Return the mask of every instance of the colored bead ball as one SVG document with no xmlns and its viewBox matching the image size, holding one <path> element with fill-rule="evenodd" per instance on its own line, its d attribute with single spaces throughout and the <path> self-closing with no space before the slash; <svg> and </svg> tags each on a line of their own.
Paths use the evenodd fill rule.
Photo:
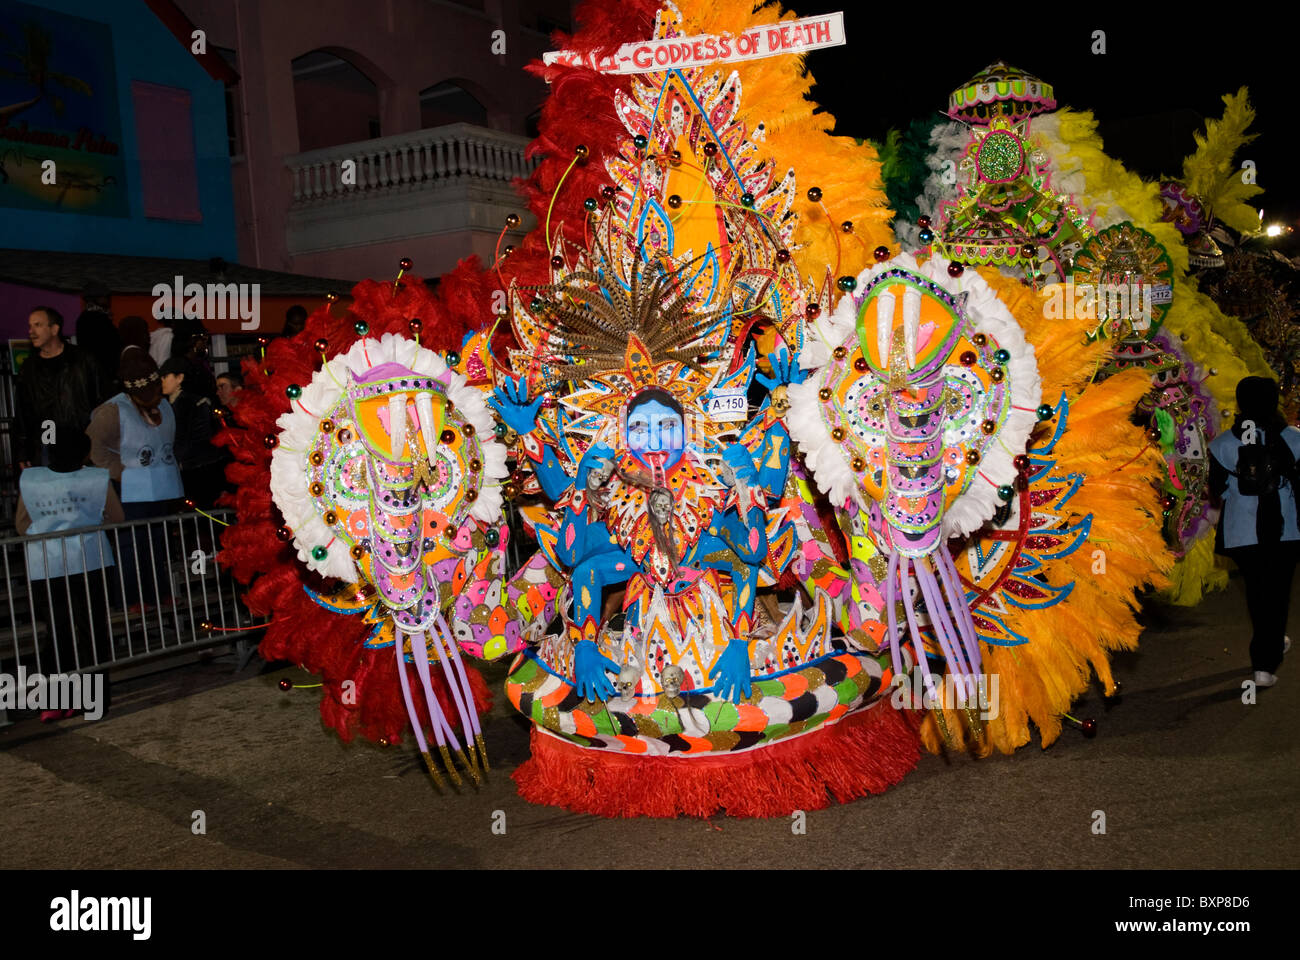
<svg viewBox="0 0 1300 960">
<path fill-rule="evenodd" d="M 960 363 L 965 366 L 971 366 L 975 364 L 977 360 L 976 352 L 967 350 L 961 353 L 959 357 Z"/>
<path fill-rule="evenodd" d="M 613 200 L 617 193 L 616 188 L 611 185 L 606 185 L 602 187 L 600 192 L 602 199 L 609 201 Z"/>
<path fill-rule="evenodd" d="M 266 434 L 263 439 L 264 446 L 268 449 L 274 449 L 278 447 L 279 443 L 279 439 L 277 435 L 271 434 Z"/>
<path fill-rule="evenodd" d="M 823 402 L 827 402 L 831 400 L 833 393 L 831 389 L 826 387 L 819 388 L 818 395 L 819 399 Z"/>
<path fill-rule="evenodd" d="M 354 324 L 354 330 L 358 336 L 366 336 L 369 332 L 369 326 L 367 322 L 363 321 L 359 321 Z"/>
<path fill-rule="evenodd" d="M 318 352 L 325 353 L 328 349 L 329 344 L 327 339 L 321 338 L 316 340 L 314 344 L 315 348 Z"/>
<path fill-rule="evenodd" d="M 289 399 L 294 400 L 298 399 L 302 393 L 302 387 L 297 384 L 290 384 L 285 390 L 285 394 Z"/>
<path fill-rule="evenodd" d="M 1096 720 L 1091 718 L 1086 718 L 1081 722 L 1080 726 L 1084 736 L 1091 739 L 1096 736 L 1098 726 Z"/>
<path fill-rule="evenodd" d="M 866 461 L 861 457 L 854 457 L 851 462 L 851 467 L 854 472 L 862 473 L 866 467 Z"/>
<path fill-rule="evenodd" d="M 996 431 L 997 425 L 996 421 L 991 419 L 987 419 L 981 422 L 981 429 L 984 434 L 991 435 Z"/>
<path fill-rule="evenodd" d="M 972 342 L 978 347 L 983 347 L 987 345 L 988 339 L 987 335 L 983 333 L 976 333 L 971 338 Z"/>
<path fill-rule="evenodd" d="M 1151 443 L 1156 444 L 1160 443 L 1162 437 L 1162 433 L 1159 426 L 1153 425 L 1146 430 L 1146 436 Z"/>
<path fill-rule="evenodd" d="M 331 433 L 335 430 L 335 425 L 333 421 L 329 419 L 323 419 L 318 425 L 320 432 L 325 433 Z"/>
<path fill-rule="evenodd" d="M 841 230 L 845 233 L 852 233 L 854 228 L 853 222 L 848 220 L 841 222 Z"/>
<path fill-rule="evenodd" d="M 456 439 L 456 435 L 453 429 L 447 428 L 440 433 L 440 441 L 444 444 L 452 444 Z"/>
<path fill-rule="evenodd" d="M 521 219 L 518 214 L 512 213 L 507 216 L 505 221 L 508 227 L 513 228 L 520 226 Z"/>
<path fill-rule="evenodd" d="M 325 296 L 325 300 L 329 303 L 334 303 L 339 300 L 339 296 L 336 292 L 330 291 Z"/>
<path fill-rule="evenodd" d="M 580 144 L 574 147 L 575 156 L 580 160 L 585 160 L 589 154 L 589 149 L 585 144 Z"/>
<path fill-rule="evenodd" d="M 882 262 L 889 259 L 890 255 L 889 247 L 882 245 L 875 248 L 873 254 L 876 260 Z"/>
<path fill-rule="evenodd" d="M 282 525 L 275 530 L 275 535 L 278 540 L 285 543 L 291 539 L 293 535 L 291 530 L 288 526 Z"/>
<path fill-rule="evenodd" d="M 564 266 L 564 262 L 563 257 L 557 254 L 550 258 L 550 263 L 551 267 L 558 270 Z"/>
<path fill-rule="evenodd" d="M 645 135 L 639 134 L 633 137 L 633 143 L 638 150 L 645 150 L 648 145 L 648 139 Z"/>
<path fill-rule="evenodd" d="M 918 232 L 918 240 L 923 244 L 929 244 L 933 242 L 935 236 L 932 230 L 927 229 L 923 229 Z"/>
<path fill-rule="evenodd" d="M 667 200 L 668 206 L 672 209 L 679 209 L 682 205 L 682 198 L 676 194 L 668 196 Z"/>
<path fill-rule="evenodd" d="M 399 262 L 399 266 L 402 271 L 410 270 L 413 265 L 413 261 L 409 258 L 402 258 Z"/>
<path fill-rule="evenodd" d="M 851 276 L 843 276 L 837 279 L 837 286 L 842 290 L 848 292 L 852 291 L 857 287 L 857 282 L 855 278 Z"/>
<path fill-rule="evenodd" d="M 681 154 L 679 150 L 673 149 L 668 155 L 669 163 L 675 166 L 680 165 L 681 161 Z"/>
<path fill-rule="evenodd" d="M 847 348 L 842 345 L 835 347 L 832 353 L 833 358 L 838 361 L 844 359 L 847 355 Z"/>
<path fill-rule="evenodd" d="M 462 430 L 465 436 L 474 436 L 476 432 L 476 429 L 473 423 L 468 422 L 463 425 Z"/>
<path fill-rule="evenodd" d="M 965 460 L 967 464 L 974 465 L 979 463 L 981 459 L 980 453 L 976 450 L 968 450 L 965 455 Z"/>
<path fill-rule="evenodd" d="M 586 211 L 593 212 L 597 209 L 598 205 L 597 201 L 593 198 L 589 197 L 583 200 L 583 206 Z"/>
<path fill-rule="evenodd" d="M 494 528 L 488 528 L 484 533 L 484 540 L 487 547 L 494 548 L 500 543 L 500 533 Z"/>
<path fill-rule="evenodd" d="M 292 689 L 293 685 L 291 681 L 287 679 L 281 679 L 278 683 L 279 688 L 283 691 L 288 691 Z"/>
<path fill-rule="evenodd" d="M 918 217 L 917 222 L 918 226 L 922 228 L 929 228 L 932 222 L 928 216 L 923 215 Z"/>
<path fill-rule="evenodd" d="M 354 560 L 361 560 L 365 554 L 365 548 L 359 544 L 355 544 L 350 549 L 349 553 Z"/>
<path fill-rule="evenodd" d="M 741 205 L 747 208 L 753 207 L 755 200 L 754 194 L 746 192 L 741 195 L 740 200 Z"/>
<path fill-rule="evenodd" d="M 504 441 L 504 440 L 508 433 L 509 428 L 505 423 L 501 422 L 494 425 L 494 435 L 498 441 Z"/>
<path fill-rule="evenodd" d="M 1018 454 L 1013 459 L 1013 465 L 1017 471 L 1022 472 L 1028 469 L 1030 462 L 1029 457 L 1025 454 Z"/>
<path fill-rule="evenodd" d="M 783 264 L 788 262 L 791 258 L 789 250 L 782 248 L 782 249 L 777 250 L 775 257 L 778 262 Z"/>
<path fill-rule="evenodd" d="M 999 383 L 1003 381 L 1005 374 L 1002 368 L 998 367 L 993 367 L 988 373 L 989 379 L 995 383 Z"/>
<path fill-rule="evenodd" d="M 1036 415 L 1039 421 L 1045 421 L 1051 419 L 1054 414 L 1053 407 L 1048 404 L 1044 403 L 1037 408 Z"/>
<path fill-rule="evenodd" d="M 864 357 L 859 356 L 854 360 L 853 365 L 856 372 L 863 373 L 868 369 L 868 364 Z"/>
<path fill-rule="evenodd" d="M 328 552 L 326 547 L 317 545 L 311 549 L 311 556 L 318 562 L 323 561 L 326 557 Z"/>
<path fill-rule="evenodd" d="M 1014 495 L 1014 490 L 1012 486 L 1004 484 L 998 487 L 997 494 L 1000 499 L 1005 502 L 1010 502 Z"/>
<path fill-rule="evenodd" d="M 1010 352 L 1004 348 L 1000 348 L 994 352 L 993 357 L 995 361 L 1000 364 L 1005 364 L 1010 360 L 1011 356 Z"/>
<path fill-rule="evenodd" d="M 718 151 L 718 147 L 716 143 L 712 142 L 706 142 L 703 146 L 703 151 L 706 156 L 712 157 L 716 155 Z"/>
<path fill-rule="evenodd" d="M 1036 258 L 1036 247 L 1029 244 L 1021 246 L 1020 253 L 1025 258 Z"/>
<path fill-rule="evenodd" d="M 446 352 L 446 362 L 448 366 L 454 368 L 459 366 L 462 359 L 458 351 L 451 350 Z"/>
<path fill-rule="evenodd" d="M 809 201 L 815 203 L 820 202 L 823 194 L 821 188 L 813 186 L 809 188 L 806 194 Z"/>
<path fill-rule="evenodd" d="M 837 443 L 842 441 L 845 436 L 845 430 L 841 427 L 836 427 L 831 430 L 831 437 Z"/>
<path fill-rule="evenodd" d="M 947 267 L 947 271 L 950 277 L 956 278 L 961 276 L 964 272 L 965 266 L 958 262 L 950 262 Z"/>
<path fill-rule="evenodd" d="M 821 306 L 817 303 L 808 303 L 805 308 L 805 315 L 809 320 L 814 320 L 821 314 Z"/>
</svg>

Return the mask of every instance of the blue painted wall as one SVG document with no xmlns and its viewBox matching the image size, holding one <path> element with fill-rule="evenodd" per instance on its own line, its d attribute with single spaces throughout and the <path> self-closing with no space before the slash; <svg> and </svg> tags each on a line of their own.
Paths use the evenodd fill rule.
<svg viewBox="0 0 1300 960">
<path fill-rule="evenodd" d="M 130 218 L 24 210 L 0 206 L 0 247 L 206 259 L 219 256 L 234 262 L 238 258 L 225 111 L 224 85 L 211 76 L 141 0 L 25 0 L 30 5 L 105 24 L 111 28 L 122 147 L 130 212 Z M 202 218 L 198 224 L 145 219 L 131 81 L 140 81 L 186 89 L 190 92 L 197 177 Z"/>
</svg>

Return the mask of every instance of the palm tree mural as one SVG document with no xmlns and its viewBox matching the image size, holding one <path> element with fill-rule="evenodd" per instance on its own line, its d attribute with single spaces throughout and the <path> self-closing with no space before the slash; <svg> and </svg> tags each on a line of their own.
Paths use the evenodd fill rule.
<svg viewBox="0 0 1300 960">
<path fill-rule="evenodd" d="M 89 84 L 77 77 L 49 69 L 52 46 L 51 35 L 36 23 L 28 22 L 23 25 L 23 41 L 21 49 L 11 48 L 12 39 L 0 32 L 0 37 L 5 43 L 5 50 L 0 55 L 0 76 L 19 80 L 34 88 L 35 96 L 27 100 L 0 107 L 0 123 L 4 123 L 48 97 L 56 114 L 63 114 L 64 100 L 50 89 L 51 85 L 91 97 L 93 91 Z"/>
</svg>

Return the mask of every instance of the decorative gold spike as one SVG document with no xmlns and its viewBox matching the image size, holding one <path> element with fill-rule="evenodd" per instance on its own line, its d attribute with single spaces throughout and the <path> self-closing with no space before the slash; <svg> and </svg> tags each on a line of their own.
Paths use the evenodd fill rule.
<svg viewBox="0 0 1300 960">
<path fill-rule="evenodd" d="M 463 751 L 458 750 L 457 753 L 462 763 L 473 780 L 476 786 L 480 786 L 482 782 L 477 766 L 470 762 Z"/>
<path fill-rule="evenodd" d="M 479 756 L 484 773 L 490 772 L 490 768 L 488 764 L 484 740 L 482 734 L 480 733 L 474 735 L 474 741 L 477 747 Z"/>
<path fill-rule="evenodd" d="M 445 768 L 453 784 L 459 787 L 463 782 L 453 763 L 449 749 L 446 744 L 442 744 L 438 747 Z"/>
<path fill-rule="evenodd" d="M 438 789 L 442 791 L 446 789 L 446 784 L 439 772 L 434 764 L 431 754 L 427 750 L 421 753 L 427 768 Z"/>
<path fill-rule="evenodd" d="M 940 705 L 936 705 L 932 711 L 934 716 L 943 740 L 948 747 L 952 749 L 956 749 L 956 743 L 949 728 L 944 715 L 944 708 Z"/>
</svg>

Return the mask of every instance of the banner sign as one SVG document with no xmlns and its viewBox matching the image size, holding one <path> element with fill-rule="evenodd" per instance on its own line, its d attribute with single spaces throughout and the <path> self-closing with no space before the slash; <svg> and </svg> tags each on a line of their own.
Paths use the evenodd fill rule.
<svg viewBox="0 0 1300 960">
<path fill-rule="evenodd" d="M 730 34 L 664 38 L 624 44 L 615 53 L 601 57 L 568 51 L 550 51 L 542 56 L 546 65 L 586 66 L 601 73 L 632 74 L 700 67 L 715 63 L 741 62 L 783 54 L 794 54 L 846 44 L 842 11 L 755 27 L 736 35 Z"/>
<path fill-rule="evenodd" d="M 0 0 L 0 207 L 124 217 L 129 213 L 112 30 L 108 25 L 9 0 Z"/>
</svg>

